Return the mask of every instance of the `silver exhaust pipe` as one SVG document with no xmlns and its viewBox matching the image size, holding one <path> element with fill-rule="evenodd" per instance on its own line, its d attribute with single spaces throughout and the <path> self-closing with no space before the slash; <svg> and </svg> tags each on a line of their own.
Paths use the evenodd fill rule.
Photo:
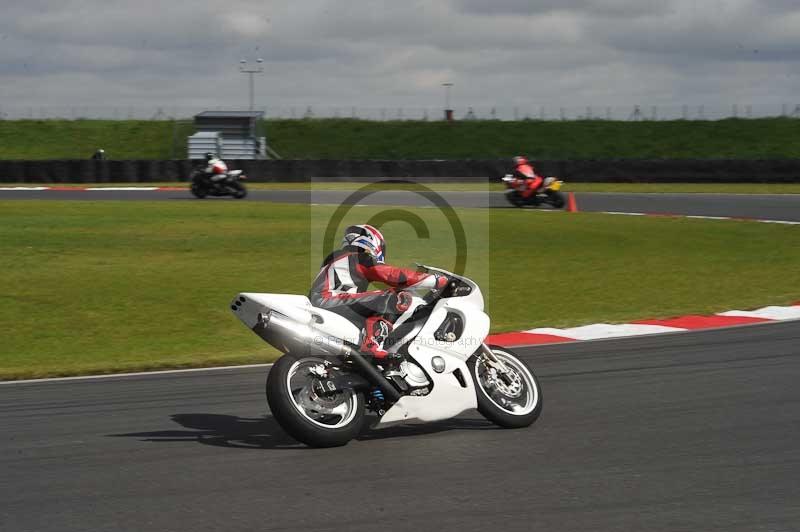
<svg viewBox="0 0 800 532">
<path fill-rule="evenodd" d="M 343 340 L 329 335 L 311 326 L 300 323 L 274 311 L 258 314 L 257 322 L 252 330 L 265 341 L 282 352 L 305 356 L 316 355 L 349 356 L 352 350 Z"/>
<path fill-rule="evenodd" d="M 333 337 L 311 326 L 302 324 L 274 311 L 270 311 L 258 315 L 253 331 L 268 343 L 282 352 L 301 356 L 318 355 L 341 356 L 353 362 L 370 382 L 381 389 L 387 399 L 393 403 L 399 400 L 401 396 L 398 391 L 375 366 L 365 359 L 362 354 L 339 338 Z"/>
</svg>

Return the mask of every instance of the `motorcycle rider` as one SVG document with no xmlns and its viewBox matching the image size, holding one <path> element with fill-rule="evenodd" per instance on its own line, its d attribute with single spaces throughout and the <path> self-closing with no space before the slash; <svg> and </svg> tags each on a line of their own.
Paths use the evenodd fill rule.
<svg viewBox="0 0 800 532">
<path fill-rule="evenodd" d="M 512 161 L 514 165 L 513 177 L 517 179 L 518 187 L 523 198 L 528 199 L 536 193 L 544 181 L 544 179 L 536 173 L 534 168 L 524 156 L 515 156 Z"/>
<path fill-rule="evenodd" d="M 383 344 L 391 331 L 393 322 L 408 309 L 411 303 L 411 295 L 404 289 L 442 289 L 450 282 L 446 276 L 422 273 L 413 270 L 386 265 L 384 261 L 386 253 L 386 243 L 381 232 L 371 225 L 350 225 L 345 231 L 341 249 L 334 251 L 323 261 L 322 266 L 312 285 L 309 296 L 312 305 L 340 314 L 358 326 L 363 326 L 361 351 L 372 356 L 377 360 L 386 360 L 388 355 Z M 394 289 L 366 291 L 370 282 L 384 283 Z"/>
<path fill-rule="evenodd" d="M 211 152 L 207 152 L 205 155 L 207 166 L 203 171 L 205 179 L 213 183 L 226 178 L 228 170 L 226 163 Z"/>
</svg>

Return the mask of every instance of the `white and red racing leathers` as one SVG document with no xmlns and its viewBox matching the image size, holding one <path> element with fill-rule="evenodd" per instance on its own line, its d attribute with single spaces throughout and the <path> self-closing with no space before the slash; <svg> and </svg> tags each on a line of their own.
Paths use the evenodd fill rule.
<svg viewBox="0 0 800 532">
<path fill-rule="evenodd" d="M 211 181 L 217 181 L 224 178 L 227 174 L 228 168 L 225 162 L 218 158 L 215 158 L 208 161 L 208 164 L 204 171 Z"/>
<path fill-rule="evenodd" d="M 443 288 L 448 280 L 444 277 L 378 263 L 373 256 L 356 247 L 349 246 L 332 253 L 323 261 L 322 267 L 314 281 L 309 294 L 312 305 L 340 314 L 358 326 L 366 329 L 365 337 L 371 336 L 373 327 L 379 318 L 384 318 L 390 322 L 395 321 L 408 307 L 403 297 L 398 297 L 399 291 L 407 289 L 424 289 Z M 394 289 L 366 291 L 370 282 L 381 282 Z M 382 351 L 370 349 L 378 357 L 386 354 Z M 365 338 L 367 347 L 370 345 L 369 338 Z"/>
</svg>

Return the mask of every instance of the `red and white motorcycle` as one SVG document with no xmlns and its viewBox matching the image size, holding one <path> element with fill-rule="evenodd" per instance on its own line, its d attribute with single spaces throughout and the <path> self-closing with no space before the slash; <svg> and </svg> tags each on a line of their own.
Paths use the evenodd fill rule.
<svg viewBox="0 0 800 532">
<path fill-rule="evenodd" d="M 324 447 L 344 445 L 364 429 L 368 411 L 378 416 L 376 428 L 410 422 L 431 422 L 451 418 L 475 407 L 487 419 L 502 427 L 519 428 L 531 425 L 540 415 L 543 403 L 542 392 L 536 376 L 520 358 L 508 349 L 484 344 L 490 328 L 490 318 L 484 311 L 484 301 L 479 286 L 469 279 L 437 268 L 420 266 L 423 271 L 447 275 L 452 281 L 445 289 L 413 295 L 411 306 L 397 321 L 384 347 L 388 352 L 402 355 L 401 360 L 383 367 L 358 351 L 362 332 L 357 326 L 338 314 L 314 307 L 304 295 L 243 293 L 234 298 L 231 308 L 237 317 L 264 340 L 285 354 L 273 366 L 267 378 L 266 396 L 275 420 L 294 438 L 311 446 Z"/>
</svg>

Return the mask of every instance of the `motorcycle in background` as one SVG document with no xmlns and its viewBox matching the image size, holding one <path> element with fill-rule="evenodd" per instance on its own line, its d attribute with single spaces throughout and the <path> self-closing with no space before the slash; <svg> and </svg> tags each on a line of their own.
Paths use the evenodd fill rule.
<svg viewBox="0 0 800 532">
<path fill-rule="evenodd" d="M 524 180 L 516 178 L 512 174 L 507 174 L 501 179 L 506 187 L 505 195 L 508 202 L 512 205 L 517 207 L 532 206 L 538 206 L 544 204 L 548 204 L 557 209 L 563 208 L 566 203 L 566 199 L 561 189 L 563 185 L 563 181 L 555 177 L 549 177 L 545 178 L 539 190 L 534 194 L 527 198 L 523 197 L 521 187 L 524 186 Z"/>
<path fill-rule="evenodd" d="M 216 181 L 212 181 L 202 170 L 198 169 L 192 173 L 191 180 L 191 193 L 196 197 L 200 199 L 210 196 L 231 196 L 237 199 L 241 199 L 247 196 L 247 189 L 241 181 L 248 179 L 240 170 L 234 170 L 226 172 L 225 177 Z"/>
</svg>

